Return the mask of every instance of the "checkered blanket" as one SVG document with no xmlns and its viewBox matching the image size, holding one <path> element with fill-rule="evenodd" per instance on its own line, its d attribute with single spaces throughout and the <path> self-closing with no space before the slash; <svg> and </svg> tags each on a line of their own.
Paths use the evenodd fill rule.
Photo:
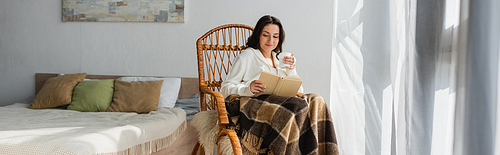
<svg viewBox="0 0 500 155">
<path fill-rule="evenodd" d="M 232 118 L 238 118 L 233 127 L 238 134 L 242 146 L 243 154 L 270 154 L 274 155 L 295 154 L 313 154 L 338 155 L 338 149 L 334 127 L 330 112 L 323 98 L 316 94 L 306 94 L 301 97 L 289 97 L 270 95 L 262 95 L 258 97 L 228 96 L 226 99 L 226 107 L 229 113 Z"/>
</svg>

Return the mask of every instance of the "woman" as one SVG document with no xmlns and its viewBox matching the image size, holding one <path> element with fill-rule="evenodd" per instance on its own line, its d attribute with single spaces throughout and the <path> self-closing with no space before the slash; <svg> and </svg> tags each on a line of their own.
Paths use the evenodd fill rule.
<svg viewBox="0 0 500 155">
<path fill-rule="evenodd" d="M 248 48 L 242 51 L 236 59 L 225 80 L 222 84 L 221 92 L 226 99 L 226 109 L 233 120 L 237 118 L 233 128 L 237 131 L 240 141 L 243 154 L 326 154 L 338 155 L 338 151 L 336 137 L 330 112 L 323 98 L 316 94 L 306 94 L 299 97 L 293 97 L 270 95 L 261 95 L 258 97 L 250 97 L 255 94 L 265 92 L 266 88 L 264 82 L 258 80 L 261 72 L 266 71 L 283 76 L 298 75 L 295 69 L 296 65 L 296 60 L 293 56 L 284 56 L 283 61 L 291 66 L 283 68 L 278 67 L 278 60 L 277 55 L 282 52 L 282 45 L 284 41 L 285 35 L 281 22 L 275 17 L 267 15 L 260 18 L 256 25 L 253 33 L 249 38 L 247 44 Z M 299 91 L 302 92 L 302 85 Z"/>
<path fill-rule="evenodd" d="M 297 75 L 296 68 L 295 70 L 296 60 L 293 56 L 286 56 L 283 58 L 285 64 L 292 65 L 283 69 L 278 66 L 278 56 L 282 51 L 282 45 L 285 38 L 285 34 L 281 23 L 278 18 L 266 14 L 265 16 L 261 17 L 257 23 L 252 34 L 248 39 L 247 46 L 249 47 L 242 51 L 240 55 L 236 58 L 234 64 L 228 74 L 225 81 L 221 85 L 221 92 L 224 97 L 231 95 L 252 96 L 258 93 L 265 92 L 266 88 L 264 83 L 258 80 L 261 72 L 265 71 L 277 74 L 281 76 Z M 302 86 L 298 91 L 302 93 Z"/>
</svg>

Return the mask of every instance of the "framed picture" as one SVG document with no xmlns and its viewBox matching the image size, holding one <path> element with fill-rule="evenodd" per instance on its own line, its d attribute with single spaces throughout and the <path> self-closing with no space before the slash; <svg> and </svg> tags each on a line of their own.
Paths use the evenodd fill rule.
<svg viewBox="0 0 500 155">
<path fill-rule="evenodd" d="M 184 0 L 110 0 L 62 0 L 63 3 L 62 8 L 62 17 L 63 22 L 156 22 L 179 23 L 184 23 Z"/>
</svg>

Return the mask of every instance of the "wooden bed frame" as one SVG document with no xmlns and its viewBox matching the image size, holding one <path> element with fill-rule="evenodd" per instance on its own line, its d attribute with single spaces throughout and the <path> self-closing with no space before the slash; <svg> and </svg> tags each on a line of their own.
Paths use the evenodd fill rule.
<svg viewBox="0 0 500 155">
<path fill-rule="evenodd" d="M 199 82 L 198 78 L 181 78 L 181 85 L 179 93 L 178 99 L 186 99 L 191 97 L 195 94 L 199 92 Z M 44 84 L 46 80 L 50 78 L 55 77 L 59 74 L 55 73 L 36 73 L 35 78 L 36 90 L 35 94 L 37 94 L 40 90 Z M 87 75 L 86 78 L 89 79 L 117 79 L 120 77 L 124 77 L 126 76 L 112 75 Z M 127 76 L 130 77 L 140 77 L 138 76 Z"/>
</svg>

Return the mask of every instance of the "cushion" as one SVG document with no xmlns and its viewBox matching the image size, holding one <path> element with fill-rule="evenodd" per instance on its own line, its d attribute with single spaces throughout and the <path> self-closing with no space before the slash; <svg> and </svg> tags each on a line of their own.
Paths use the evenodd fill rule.
<svg viewBox="0 0 500 155">
<path fill-rule="evenodd" d="M 199 112 L 200 101 L 200 97 L 198 93 L 197 93 L 188 99 L 178 99 L 175 104 L 175 108 L 182 108 L 186 113 L 186 118 L 187 120 L 191 120 L 193 117 L 193 115 Z"/>
<path fill-rule="evenodd" d="M 86 77 L 86 73 L 79 73 L 77 74 L 68 74 L 61 76 L 51 78 L 47 80 L 28 108 L 35 109 L 53 108 L 56 107 L 70 104 L 73 91 L 74 87 L 81 81 Z"/>
<path fill-rule="evenodd" d="M 126 112 L 147 113 L 157 110 L 158 103 L 162 85 L 163 81 L 144 81 L 130 82 L 119 80 L 115 80 L 115 88 L 113 97 L 113 101 L 110 105 L 107 110 L 109 112 Z"/>
<path fill-rule="evenodd" d="M 107 110 L 113 99 L 114 87 L 114 79 L 107 79 L 105 80 L 96 80 L 82 81 L 74 88 L 72 101 L 66 109 L 79 111 L 84 112 L 103 112 Z"/>
<path fill-rule="evenodd" d="M 166 78 L 146 77 L 120 77 L 119 80 L 128 81 L 154 81 L 163 80 L 160 97 L 159 98 L 158 108 L 166 107 L 169 108 L 173 108 L 175 105 L 176 101 L 178 98 L 178 96 L 181 84 L 181 78 Z"/>
<path fill-rule="evenodd" d="M 186 107 L 195 108 L 199 108 L 200 102 L 200 97 L 198 93 L 197 93 L 190 98 L 186 99 L 178 99 L 175 104 L 175 108 L 182 108 Z"/>
</svg>

